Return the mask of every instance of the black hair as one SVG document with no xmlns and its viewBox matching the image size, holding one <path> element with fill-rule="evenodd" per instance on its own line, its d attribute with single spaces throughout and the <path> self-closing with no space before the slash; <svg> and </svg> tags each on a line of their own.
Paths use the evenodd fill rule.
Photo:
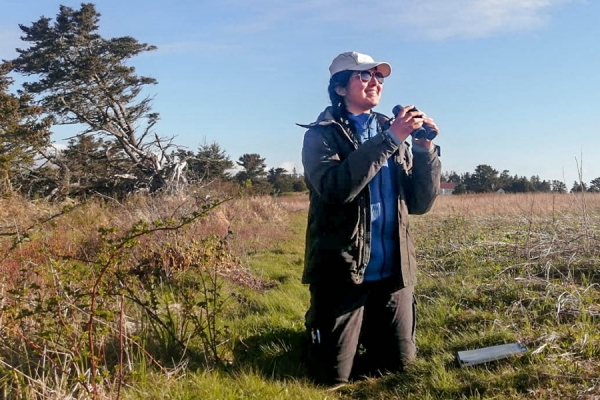
<svg viewBox="0 0 600 400">
<path fill-rule="evenodd" d="M 357 71 L 345 70 L 335 73 L 330 79 L 328 90 L 329 95 L 332 105 L 332 111 L 334 119 L 354 133 L 355 129 L 354 124 L 351 124 L 348 119 L 348 113 L 344 99 L 344 97 L 338 94 L 335 89 L 339 87 L 346 88 L 351 77 Z"/>
</svg>

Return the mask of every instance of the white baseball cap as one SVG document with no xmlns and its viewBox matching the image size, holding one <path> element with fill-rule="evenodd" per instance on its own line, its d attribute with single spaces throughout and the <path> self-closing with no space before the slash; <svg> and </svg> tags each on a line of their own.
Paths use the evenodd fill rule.
<svg viewBox="0 0 600 400">
<path fill-rule="evenodd" d="M 355 52 L 344 52 L 336 57 L 332 62 L 329 68 L 331 76 L 338 72 L 346 70 L 357 71 L 368 70 L 378 66 L 377 70 L 382 73 L 385 78 L 391 74 L 391 65 L 386 62 L 375 62 L 371 56 Z"/>
</svg>

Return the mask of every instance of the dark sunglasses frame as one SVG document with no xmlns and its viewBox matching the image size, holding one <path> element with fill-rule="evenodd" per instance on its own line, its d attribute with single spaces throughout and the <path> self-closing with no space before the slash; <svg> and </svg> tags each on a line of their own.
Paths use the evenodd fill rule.
<svg viewBox="0 0 600 400">
<path fill-rule="evenodd" d="M 356 74 L 363 83 L 367 83 L 374 77 L 381 84 L 385 83 L 384 82 L 384 77 L 382 73 L 377 71 L 373 72 L 367 70 L 361 71 L 360 71 Z"/>
</svg>

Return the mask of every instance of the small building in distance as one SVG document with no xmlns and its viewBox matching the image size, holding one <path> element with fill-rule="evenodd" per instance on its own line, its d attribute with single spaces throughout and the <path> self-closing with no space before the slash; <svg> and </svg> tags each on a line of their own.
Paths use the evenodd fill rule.
<svg viewBox="0 0 600 400">
<path fill-rule="evenodd" d="M 439 194 L 441 195 L 445 195 L 452 194 L 456 186 L 456 184 L 449 182 L 440 182 Z"/>
</svg>

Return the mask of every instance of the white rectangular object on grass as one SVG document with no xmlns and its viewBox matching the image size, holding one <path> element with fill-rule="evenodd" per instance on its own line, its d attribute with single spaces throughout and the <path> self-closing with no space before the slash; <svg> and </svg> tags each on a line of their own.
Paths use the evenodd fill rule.
<svg viewBox="0 0 600 400">
<path fill-rule="evenodd" d="M 523 353 L 527 351 L 527 349 L 522 343 L 512 343 L 510 344 L 506 344 L 482 348 L 474 350 L 458 351 L 457 358 L 460 365 L 462 367 L 470 366 L 506 358 L 513 355 Z"/>
</svg>

